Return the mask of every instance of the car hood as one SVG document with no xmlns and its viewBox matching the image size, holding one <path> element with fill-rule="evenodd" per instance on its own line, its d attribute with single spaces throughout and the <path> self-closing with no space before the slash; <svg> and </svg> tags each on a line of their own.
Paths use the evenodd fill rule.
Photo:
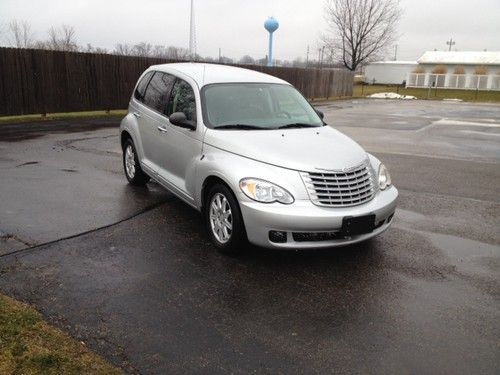
<svg viewBox="0 0 500 375">
<path fill-rule="evenodd" d="M 356 142 L 338 131 L 328 126 L 321 127 L 275 130 L 222 130 L 206 129 L 204 142 L 209 145 L 236 154 L 262 162 L 286 168 L 301 171 L 313 171 L 317 169 L 340 170 L 357 166 L 367 159 L 367 154 Z"/>
</svg>

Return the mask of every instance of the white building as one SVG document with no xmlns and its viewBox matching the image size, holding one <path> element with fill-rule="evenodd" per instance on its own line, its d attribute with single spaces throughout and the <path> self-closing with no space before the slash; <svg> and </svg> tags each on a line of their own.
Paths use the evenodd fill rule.
<svg viewBox="0 0 500 375">
<path fill-rule="evenodd" d="M 406 87 L 428 87 L 491 90 L 500 90 L 500 52 L 446 51 L 427 51 L 416 62 L 410 61 L 382 61 L 368 64 L 365 69 L 365 82 L 372 84 L 400 84 L 406 80 Z"/>
<path fill-rule="evenodd" d="M 409 73 L 413 72 L 417 65 L 417 61 L 382 61 L 378 62 L 369 63 L 365 68 L 365 82 L 371 84 L 402 84 L 407 78 Z"/>
<path fill-rule="evenodd" d="M 430 87 L 468 89 L 493 90 L 500 90 L 500 52 L 446 51 L 429 51 L 424 53 L 422 57 L 417 60 L 418 66 L 414 71 L 408 74 L 407 83 L 407 87 Z"/>
</svg>

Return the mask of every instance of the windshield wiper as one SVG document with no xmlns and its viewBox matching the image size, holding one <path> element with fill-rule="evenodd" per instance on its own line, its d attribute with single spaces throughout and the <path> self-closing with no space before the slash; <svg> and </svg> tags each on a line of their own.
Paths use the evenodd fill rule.
<svg viewBox="0 0 500 375">
<path fill-rule="evenodd" d="M 246 130 L 250 130 L 254 129 L 263 130 L 268 130 L 268 128 L 266 128 L 258 126 L 246 124 L 226 124 L 228 125 L 224 125 L 214 126 L 214 129 L 227 129 Z"/>
<path fill-rule="evenodd" d="M 290 123 L 292 124 L 288 124 L 277 127 L 276 129 L 297 128 L 316 127 L 317 127 L 316 125 L 304 123 Z"/>
</svg>

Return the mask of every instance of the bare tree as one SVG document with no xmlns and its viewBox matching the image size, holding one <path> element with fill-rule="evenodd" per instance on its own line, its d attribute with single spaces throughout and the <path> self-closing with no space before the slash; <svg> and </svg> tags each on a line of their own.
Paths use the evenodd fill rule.
<svg viewBox="0 0 500 375">
<path fill-rule="evenodd" d="M 93 45 L 91 43 L 87 43 L 86 47 L 81 49 L 82 52 L 92 53 L 101 54 L 107 54 L 109 53 L 107 49 L 105 48 L 91 46 Z"/>
<path fill-rule="evenodd" d="M 231 58 L 225 56 L 221 56 L 221 58 L 219 60 L 220 63 L 223 64 L 234 64 L 234 60 Z"/>
<path fill-rule="evenodd" d="M 293 67 L 305 67 L 305 63 L 302 59 L 301 57 L 298 57 L 294 59 L 291 64 L 292 64 Z"/>
<path fill-rule="evenodd" d="M 9 40 L 9 44 L 14 47 L 21 48 L 29 48 L 33 46 L 34 42 L 34 35 L 31 29 L 30 24 L 26 21 L 13 20 L 9 23 L 8 30 L 10 35 Z"/>
<path fill-rule="evenodd" d="M 93 51 L 93 53 L 102 54 L 109 54 L 109 50 L 105 48 L 99 47 L 95 47 Z"/>
<path fill-rule="evenodd" d="M 76 42 L 75 31 L 74 27 L 66 25 L 63 25 L 59 28 L 51 27 L 48 32 L 49 38 L 46 44 L 48 49 L 64 51 L 78 51 L 78 46 Z"/>
<path fill-rule="evenodd" d="M 190 56 L 190 53 L 188 49 L 173 46 L 169 46 L 167 49 L 167 53 L 166 57 L 169 59 L 176 60 L 189 60 Z"/>
<path fill-rule="evenodd" d="M 153 46 L 149 43 L 145 42 L 141 42 L 132 46 L 128 44 L 116 44 L 113 53 L 117 55 L 127 55 L 131 56 L 152 57 L 156 57 L 169 59 L 174 60 L 188 60 L 190 55 L 188 49 L 173 46 L 155 45 Z M 196 56 L 201 60 L 201 56 Z"/>
<path fill-rule="evenodd" d="M 59 40 L 57 31 L 55 27 L 51 27 L 48 32 L 49 36 L 48 41 L 47 39 L 46 46 L 49 48 L 47 49 L 58 50 L 59 48 Z"/>
<path fill-rule="evenodd" d="M 163 45 L 155 45 L 153 48 L 151 55 L 154 57 L 162 58 L 166 58 L 167 56 L 167 50 L 165 46 Z"/>
<path fill-rule="evenodd" d="M 68 51 L 74 51 L 78 50 L 78 46 L 75 39 L 75 34 L 76 34 L 75 30 L 73 26 L 64 25 L 63 24 L 61 28 L 62 34 L 62 38 L 61 38 L 63 50 Z"/>
<path fill-rule="evenodd" d="M 239 61 L 240 64 L 248 65 L 255 64 L 255 59 L 248 55 L 244 55 Z"/>
<path fill-rule="evenodd" d="M 37 49 L 43 49 L 45 50 L 50 49 L 47 41 L 40 40 L 36 40 L 38 41 L 35 41 L 32 47 L 32 48 Z"/>
<path fill-rule="evenodd" d="M 142 42 L 133 46 L 132 51 L 132 55 L 143 57 L 147 57 L 151 55 L 153 46 L 150 43 Z"/>
<path fill-rule="evenodd" d="M 396 27 L 401 15 L 399 0 L 325 0 L 325 17 L 329 27 L 329 33 L 323 39 L 333 52 L 338 55 L 345 67 L 352 71 L 356 70 L 360 64 L 366 63 L 382 55 L 386 49 L 395 40 Z"/>
<path fill-rule="evenodd" d="M 113 54 L 117 55 L 121 55 L 128 56 L 132 55 L 132 48 L 129 44 L 125 44 L 119 43 L 115 45 L 115 50 L 114 48 Z"/>
<path fill-rule="evenodd" d="M 260 59 L 258 59 L 255 61 L 256 65 L 265 66 L 266 66 L 268 61 L 267 57 L 267 56 Z"/>
</svg>

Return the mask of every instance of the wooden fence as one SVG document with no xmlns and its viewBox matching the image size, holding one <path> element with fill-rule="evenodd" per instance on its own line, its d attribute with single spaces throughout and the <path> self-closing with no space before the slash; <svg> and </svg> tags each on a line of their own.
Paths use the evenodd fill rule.
<svg viewBox="0 0 500 375">
<path fill-rule="evenodd" d="M 175 61 L 159 58 L 152 58 L 99 54 L 8 48 L 0 48 L 0 115 L 12 115 L 118 109 L 126 108 L 133 88 L 140 74 L 151 65 Z M 353 74 L 349 71 L 341 69 L 314 69 L 250 66 L 244 67 L 276 76 L 290 82 L 308 98 L 326 98 L 352 95 L 353 83 Z"/>
</svg>

